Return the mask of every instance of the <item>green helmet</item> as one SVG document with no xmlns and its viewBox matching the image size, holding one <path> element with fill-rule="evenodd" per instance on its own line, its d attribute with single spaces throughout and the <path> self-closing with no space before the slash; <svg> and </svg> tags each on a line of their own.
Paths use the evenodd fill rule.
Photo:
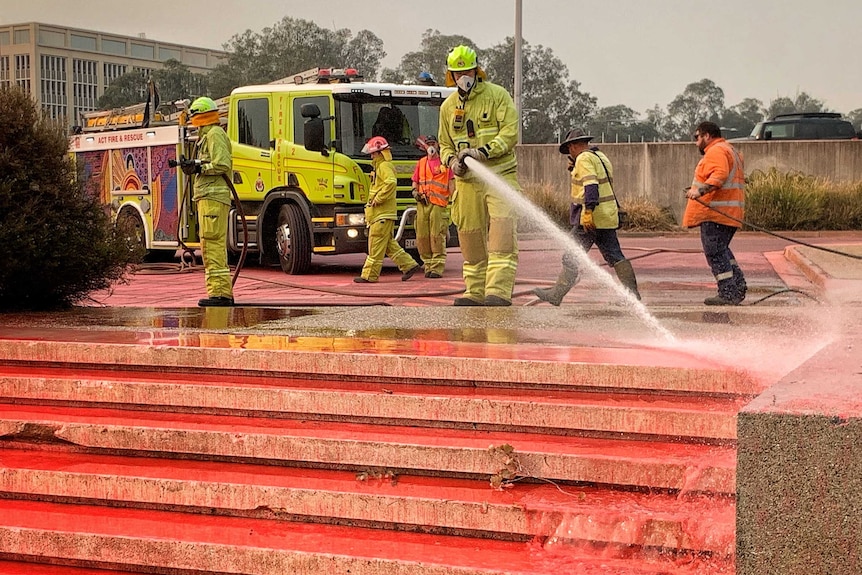
<svg viewBox="0 0 862 575">
<path fill-rule="evenodd" d="M 214 111 L 218 111 L 218 107 L 212 99 L 208 97 L 199 97 L 189 106 L 189 113 L 193 116 L 197 114 Z"/>
<path fill-rule="evenodd" d="M 470 70 L 478 67 L 478 59 L 475 50 L 467 46 L 461 45 L 452 49 L 447 58 L 447 66 L 448 70 L 453 72 Z"/>
</svg>

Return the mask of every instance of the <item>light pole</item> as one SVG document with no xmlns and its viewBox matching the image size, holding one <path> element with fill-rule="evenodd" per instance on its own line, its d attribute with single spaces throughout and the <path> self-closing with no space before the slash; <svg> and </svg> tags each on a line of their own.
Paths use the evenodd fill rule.
<svg viewBox="0 0 862 575">
<path fill-rule="evenodd" d="M 522 0 L 515 0 L 515 26 L 514 49 L 514 101 L 519 118 L 523 118 L 521 110 L 522 106 L 521 86 L 522 82 L 522 36 L 521 32 L 522 26 Z M 517 143 L 521 145 L 523 134 L 522 122 L 519 122 Z"/>
</svg>

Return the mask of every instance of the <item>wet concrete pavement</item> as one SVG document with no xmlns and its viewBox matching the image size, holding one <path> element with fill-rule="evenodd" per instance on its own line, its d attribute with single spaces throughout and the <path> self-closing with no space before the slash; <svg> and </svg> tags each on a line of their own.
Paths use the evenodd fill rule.
<svg viewBox="0 0 862 575">
<path fill-rule="evenodd" d="M 379 284 L 356 285 L 351 281 L 360 271 L 365 256 L 314 256 L 310 275 L 288 276 L 279 269 L 248 265 L 242 271 L 234 289 L 237 303 L 246 306 L 325 306 L 340 305 L 447 306 L 464 290 L 460 272 L 462 260 L 458 249 L 450 250 L 445 277 L 435 280 L 416 276 L 408 282 L 400 282 L 400 272 L 387 260 Z M 664 236 L 622 236 L 621 241 L 625 253 L 633 262 L 645 303 L 649 306 L 697 306 L 715 291 L 714 281 L 704 260 L 697 234 L 676 234 Z M 203 267 L 199 265 L 182 270 L 175 264 L 145 265 L 130 277 L 130 282 L 93 295 L 84 305 L 120 307 L 193 307 L 203 295 Z M 816 295 L 820 288 L 805 265 L 789 261 L 784 252 L 791 242 L 760 234 L 741 233 L 734 240 L 732 248 L 746 275 L 749 287 L 748 305 L 764 296 L 786 288 L 801 289 Z M 551 284 L 559 271 L 561 252 L 548 245 L 551 240 L 530 236 L 522 239 L 514 306 L 537 304 L 531 289 Z M 800 246 L 799 251 L 815 265 L 822 262 L 825 267 L 812 275 L 835 273 L 841 277 L 857 267 L 862 279 L 862 263 Z M 600 304 L 612 297 L 596 280 L 587 277 L 565 298 L 564 308 L 572 304 Z M 836 246 L 862 246 L 862 232 L 798 235 L 801 240 L 811 243 Z M 797 305 L 804 297 L 787 293 L 768 305 Z M 601 261 L 596 249 L 589 253 L 594 260 Z"/>
</svg>

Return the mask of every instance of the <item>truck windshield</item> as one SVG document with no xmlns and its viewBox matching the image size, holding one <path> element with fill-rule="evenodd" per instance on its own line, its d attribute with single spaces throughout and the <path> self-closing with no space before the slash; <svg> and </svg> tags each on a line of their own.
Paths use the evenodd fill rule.
<svg viewBox="0 0 862 575">
<path fill-rule="evenodd" d="M 437 135 L 439 122 L 439 108 L 443 99 L 409 99 L 377 98 L 371 99 L 367 96 L 353 97 L 349 94 L 336 98 L 336 109 L 337 151 L 358 159 L 368 158 L 360 152 L 365 142 L 373 136 L 383 136 L 389 143 L 395 160 L 417 160 L 426 154 L 416 146 L 418 136 Z"/>
</svg>

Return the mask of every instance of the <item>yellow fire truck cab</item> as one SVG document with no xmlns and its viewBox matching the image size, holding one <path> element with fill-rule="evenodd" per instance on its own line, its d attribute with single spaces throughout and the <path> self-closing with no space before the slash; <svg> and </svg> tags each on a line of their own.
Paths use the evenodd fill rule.
<svg viewBox="0 0 862 575">
<path fill-rule="evenodd" d="M 263 264 L 279 264 L 287 274 L 301 274 L 309 271 L 312 255 L 359 253 L 366 251 L 367 241 L 363 208 L 369 194 L 371 162 L 360 150 L 370 137 L 382 135 L 389 141 L 398 178 L 399 223 L 395 237 L 408 249 L 416 248 L 411 221 L 414 203 L 411 193 L 411 179 L 417 160 L 425 154 L 415 143 L 420 135 L 437 134 L 440 104 L 454 89 L 438 86 L 388 84 L 362 81 L 355 70 L 313 69 L 270 84 L 240 87 L 219 103 L 233 150 L 233 183 L 247 221 L 249 253 L 256 253 Z M 126 218 L 138 227 L 142 245 L 150 252 L 197 246 L 197 226 L 189 185 L 183 172 L 168 167 L 169 160 L 192 156 L 196 130 L 178 124 L 174 114 L 154 112 L 147 128 L 125 125 L 97 116 L 85 118 L 83 132 L 72 137 L 71 147 L 91 189 L 111 205 L 117 218 Z M 233 206 L 228 237 L 229 251 L 237 254 L 243 247 L 243 233 L 239 210 Z M 126 111 L 125 117 L 141 117 Z M 111 117 L 124 115 L 115 110 Z"/>
</svg>

